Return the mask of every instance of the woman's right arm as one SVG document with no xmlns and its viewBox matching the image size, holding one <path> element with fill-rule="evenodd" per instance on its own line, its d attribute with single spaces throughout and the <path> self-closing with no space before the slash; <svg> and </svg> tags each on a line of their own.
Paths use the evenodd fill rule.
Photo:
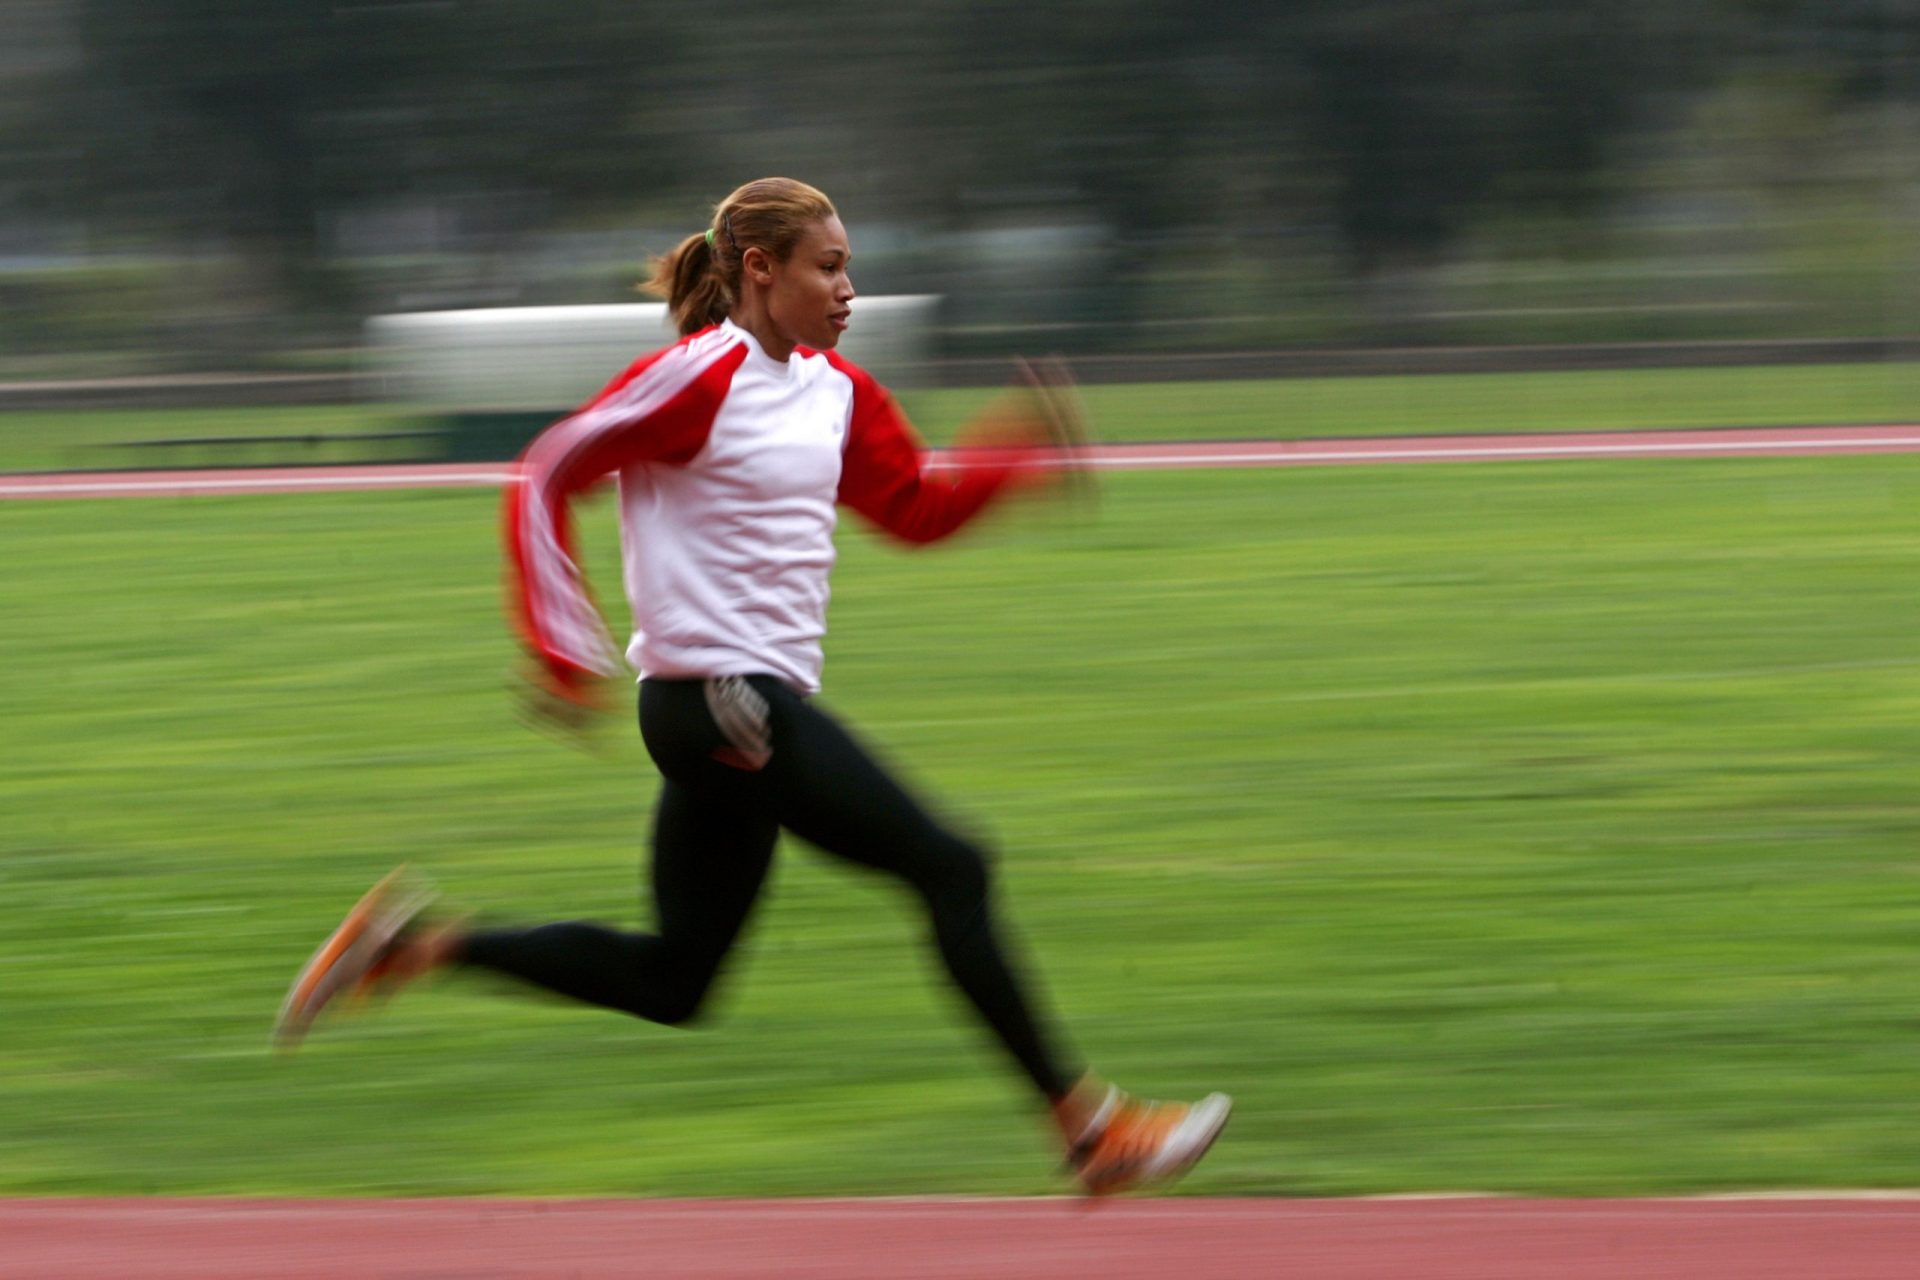
<svg viewBox="0 0 1920 1280">
<path fill-rule="evenodd" d="M 620 468 L 644 462 L 683 464 L 699 454 L 745 350 L 743 345 L 699 341 L 697 336 L 637 362 L 583 408 L 545 429 L 523 453 L 505 490 L 503 516 L 510 614 L 547 690 L 574 702 L 590 703 L 596 682 L 621 670 L 618 651 L 591 596 L 576 556 L 571 502 Z"/>
</svg>

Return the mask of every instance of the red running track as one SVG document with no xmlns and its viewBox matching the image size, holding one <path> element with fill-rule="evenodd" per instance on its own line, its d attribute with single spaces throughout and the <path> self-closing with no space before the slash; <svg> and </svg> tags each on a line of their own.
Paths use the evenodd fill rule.
<svg viewBox="0 0 1920 1280">
<path fill-rule="evenodd" d="M 1911 1280 L 1920 1270 L 1920 1201 L 1847 1199 L 1535 1201 L 1470 1198 L 1431 1200 L 1315 1201 L 1172 1199 L 1087 1203 L 1059 1200 L 897 1201 L 583 1201 L 471 1200 L 343 1201 L 57 1199 L 0 1201 L 0 1275 L 31 1280 L 625 1280 L 640 1276 L 688 1280 L 1007 1280 L 1043 1277 L 1174 1280 L 1672 1280 Z"/>
<path fill-rule="evenodd" d="M 1095 469 L 1112 470 L 1663 457 L 1759 456 L 1920 451 L 1920 425 L 1862 426 L 1508 435 L 1395 437 L 1331 440 L 1105 445 L 1088 450 L 1087 461 Z M 419 464 L 406 465 L 193 471 L 67 473 L 0 475 L 0 498 L 163 496 L 299 492 L 352 489 L 493 486 L 503 483 L 511 471 L 502 464 Z"/>
</svg>

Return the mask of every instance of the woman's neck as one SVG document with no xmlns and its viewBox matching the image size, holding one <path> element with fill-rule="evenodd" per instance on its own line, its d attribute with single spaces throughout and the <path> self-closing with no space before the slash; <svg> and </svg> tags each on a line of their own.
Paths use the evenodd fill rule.
<svg viewBox="0 0 1920 1280">
<path fill-rule="evenodd" d="M 775 326 L 763 302 L 756 297 L 750 296 L 742 299 L 729 315 L 729 319 L 737 326 L 753 336 L 765 354 L 773 360 L 784 363 L 791 357 L 796 344 Z"/>
</svg>

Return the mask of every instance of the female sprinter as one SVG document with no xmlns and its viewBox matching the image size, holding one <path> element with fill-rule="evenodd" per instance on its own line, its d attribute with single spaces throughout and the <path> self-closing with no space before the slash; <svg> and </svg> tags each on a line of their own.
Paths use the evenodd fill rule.
<svg viewBox="0 0 1920 1280">
<path fill-rule="evenodd" d="M 915 436 L 890 397 L 868 374 L 833 353 L 852 316 L 849 239 L 831 202 L 811 186 L 777 177 L 743 185 L 717 207 L 711 225 L 658 262 L 650 287 L 666 296 L 683 339 L 635 363 L 587 406 L 544 431 L 524 453 L 506 501 L 506 534 L 519 619 L 543 695 L 563 709 L 588 707 L 618 664 L 573 555 L 569 500 L 606 475 L 618 474 L 625 584 L 636 624 L 626 656 L 639 671 L 639 723 L 646 747 L 663 777 L 651 845 L 657 933 L 628 933 L 577 921 L 515 930 L 420 924 L 422 900 L 391 876 L 364 898 L 298 977 L 280 1017 L 282 1043 L 294 1043 L 334 994 L 395 983 L 449 964 L 497 970 L 562 995 L 674 1026 L 692 1021 L 758 894 L 782 828 L 841 858 L 900 877 L 923 900 L 945 969 L 1051 1108 L 1073 1168 L 1087 1190 L 1100 1194 L 1166 1181 L 1194 1164 L 1224 1125 L 1231 1102 L 1217 1093 L 1194 1105 L 1141 1103 L 1064 1065 L 999 940 L 983 854 L 938 823 L 816 702 L 837 505 L 844 504 L 896 537 L 921 543 L 948 537 L 1010 488 L 1059 480 L 1067 456 L 1048 446 L 1045 395 L 1010 416 L 1017 435 L 952 473 L 927 473 Z"/>
</svg>

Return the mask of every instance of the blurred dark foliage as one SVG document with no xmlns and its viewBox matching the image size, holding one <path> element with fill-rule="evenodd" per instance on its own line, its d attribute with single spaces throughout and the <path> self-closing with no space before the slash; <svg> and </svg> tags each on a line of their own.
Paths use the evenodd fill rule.
<svg viewBox="0 0 1920 1280">
<path fill-rule="evenodd" d="M 1490 216 L 1577 219 L 1609 201 L 1620 141 L 1679 121 L 1698 95 L 1749 72 L 1819 82 L 1827 99 L 1914 100 L 1919 0 L 1310 0 L 1254 6 L 1223 0 L 1079 0 L 1050 4 L 918 0 L 794 7 L 765 0 L 690 6 L 592 0 L 11 0 L 43 55 L 0 62 L 0 211 L 85 220 L 98 236 L 122 229 L 246 258 L 264 287 L 293 307 L 347 315 L 368 304 L 344 269 L 340 219 L 410 204 L 456 220 L 465 245 L 501 251 L 554 228 L 700 220 L 702 206 L 753 175 L 788 172 L 827 188 L 862 226 L 884 221 L 934 232 L 1052 222 L 1091 229 L 1106 273 L 1124 284 L 1183 238 L 1277 247 L 1307 236 L 1343 273 L 1361 279 L 1433 256 Z M 1106 300 L 1120 315 L 1140 302 L 1120 286 Z"/>
</svg>

